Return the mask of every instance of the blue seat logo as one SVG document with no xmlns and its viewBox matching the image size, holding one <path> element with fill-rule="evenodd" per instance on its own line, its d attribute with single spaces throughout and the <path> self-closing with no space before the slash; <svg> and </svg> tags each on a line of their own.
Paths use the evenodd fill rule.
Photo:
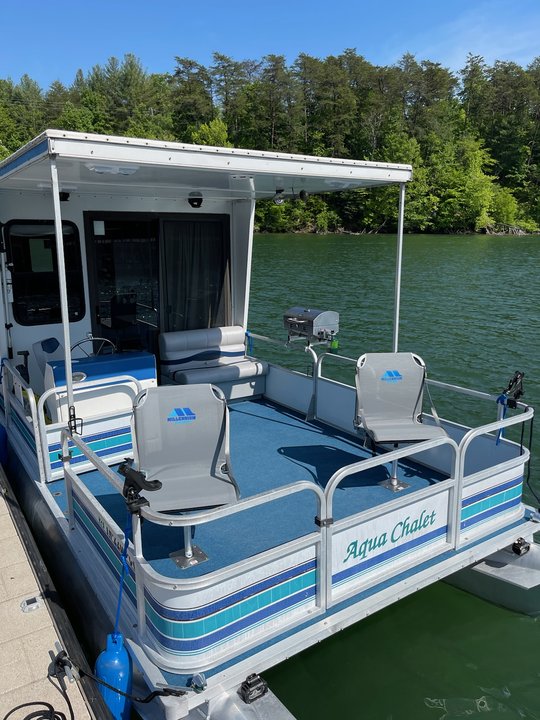
<svg viewBox="0 0 540 720">
<path fill-rule="evenodd" d="M 196 415 L 190 408 L 186 407 L 184 408 L 176 408 L 171 411 L 167 418 L 167 422 L 180 423 L 188 423 L 192 422 L 196 420 Z"/>
<path fill-rule="evenodd" d="M 384 382 L 391 383 L 396 383 L 402 380 L 403 376 L 396 370 L 386 370 L 384 374 L 381 376 L 380 380 Z"/>
</svg>

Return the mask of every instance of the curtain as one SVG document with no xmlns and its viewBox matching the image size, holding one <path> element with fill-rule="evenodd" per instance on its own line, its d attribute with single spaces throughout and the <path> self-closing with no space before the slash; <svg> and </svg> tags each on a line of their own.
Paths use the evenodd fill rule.
<svg viewBox="0 0 540 720">
<path fill-rule="evenodd" d="M 164 330 L 168 331 L 198 329 L 223 326 L 231 324 L 230 247 L 228 228 L 221 217 L 213 219 L 163 220 L 163 227 Z"/>
</svg>

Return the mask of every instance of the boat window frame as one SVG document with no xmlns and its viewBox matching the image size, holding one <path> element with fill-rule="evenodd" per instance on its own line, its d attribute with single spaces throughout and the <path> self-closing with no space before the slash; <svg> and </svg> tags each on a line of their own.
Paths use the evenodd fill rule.
<svg viewBox="0 0 540 720">
<path fill-rule="evenodd" d="M 7 266 L 11 276 L 11 311 L 13 319 L 18 325 L 26 327 L 33 327 L 62 324 L 61 309 L 60 286 L 56 241 L 55 220 L 51 219 L 13 218 L 3 225 L 3 237 L 6 254 Z M 18 272 L 27 274 L 38 275 L 40 271 L 18 271 L 14 265 L 11 228 L 18 225 L 25 226 L 49 226 L 51 230 L 50 235 L 52 243 L 52 252 L 51 257 L 53 264 L 52 270 L 43 270 L 55 276 L 58 283 L 58 319 L 42 319 L 38 321 L 29 321 L 20 317 L 17 301 L 17 284 L 15 280 Z M 66 265 L 66 277 L 69 319 L 70 323 L 81 322 L 87 315 L 87 306 L 85 291 L 83 257 L 80 232 L 76 223 L 70 220 L 62 219 L 63 235 L 65 239 L 64 228 L 70 228 L 74 242 L 74 252 L 77 265 L 74 269 L 68 270 Z M 76 298 L 79 304 L 77 316 L 73 314 L 73 309 L 69 307 L 69 298 Z"/>
</svg>

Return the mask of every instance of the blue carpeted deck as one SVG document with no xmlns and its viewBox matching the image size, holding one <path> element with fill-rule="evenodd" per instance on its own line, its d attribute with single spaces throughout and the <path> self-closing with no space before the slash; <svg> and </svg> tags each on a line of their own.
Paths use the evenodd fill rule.
<svg viewBox="0 0 540 720">
<path fill-rule="evenodd" d="M 230 405 L 231 464 L 243 498 L 301 480 L 309 480 L 323 488 L 336 470 L 372 455 L 354 436 L 336 432 L 320 424 L 308 424 L 297 414 L 265 401 L 245 401 Z M 318 511 L 316 498 L 312 493 L 304 492 L 196 528 L 194 541 L 209 555 L 209 562 L 181 571 L 169 557 L 170 553 L 182 547 L 182 530 L 157 526 L 149 522 L 143 523 L 143 543 L 145 557 L 157 572 L 170 577 L 190 577 L 202 575 L 240 561 L 265 550 L 310 533 L 316 529 L 314 519 Z M 388 467 L 380 467 L 347 478 L 334 495 L 334 519 L 339 519 L 392 500 L 396 495 L 377 484 L 388 477 Z M 87 486 L 121 528 L 125 526 L 126 510 L 123 498 L 96 470 L 81 476 Z M 410 487 L 403 493 L 412 493 L 442 479 L 439 475 L 411 463 L 404 463 L 399 466 L 398 476 L 405 478 Z M 63 480 L 52 484 L 51 489 L 60 505 L 65 504 Z"/>
</svg>

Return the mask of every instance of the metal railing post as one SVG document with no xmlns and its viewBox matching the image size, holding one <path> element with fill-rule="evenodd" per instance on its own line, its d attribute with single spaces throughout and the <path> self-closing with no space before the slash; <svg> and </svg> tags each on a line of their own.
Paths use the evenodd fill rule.
<svg viewBox="0 0 540 720">
<path fill-rule="evenodd" d="M 136 606 L 139 638 L 142 639 L 144 633 L 146 628 L 145 601 L 145 583 L 144 574 L 141 567 L 141 562 L 144 558 L 143 554 L 141 516 L 136 512 L 132 517 L 133 544 L 134 550 L 134 565 L 136 592 Z"/>
<path fill-rule="evenodd" d="M 73 497 L 72 471 L 70 465 L 71 461 L 71 457 L 69 449 L 69 444 L 70 436 L 68 430 L 63 430 L 61 436 L 62 460 L 64 472 L 64 476 L 66 491 L 66 496 L 68 508 L 68 517 L 67 515 L 69 530 L 75 530 L 75 523 Z"/>
</svg>

